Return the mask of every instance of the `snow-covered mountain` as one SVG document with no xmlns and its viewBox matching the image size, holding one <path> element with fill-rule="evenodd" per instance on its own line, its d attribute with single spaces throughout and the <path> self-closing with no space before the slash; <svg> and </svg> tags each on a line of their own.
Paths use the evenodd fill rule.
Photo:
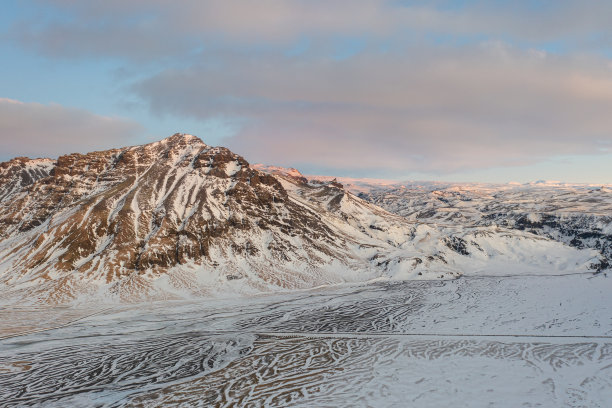
<svg viewBox="0 0 612 408">
<path fill-rule="evenodd" d="M 54 303 L 108 296 L 125 301 L 205 296 L 226 292 L 252 293 L 262 291 L 312 287 L 320 285 L 380 278 L 405 279 L 427 279 L 450 278 L 466 274 L 538 273 L 543 274 L 583 272 L 596 269 L 603 263 L 597 250 L 575 248 L 529 231 L 483 223 L 440 223 L 435 212 L 428 218 L 413 217 L 394 208 L 394 215 L 374 203 L 388 204 L 381 198 L 367 197 L 372 203 L 352 194 L 336 181 L 309 181 L 298 172 L 250 166 L 246 160 L 223 147 L 211 147 L 192 135 L 176 134 L 160 142 L 93 153 L 63 155 L 56 160 L 19 158 L 0 164 L 0 296 L 6 301 L 26 299 Z"/>
<path fill-rule="evenodd" d="M 391 186 L 385 185 L 370 185 L 367 192 L 360 188 L 359 196 L 392 212 L 413 221 L 439 225 L 494 226 L 529 232 L 558 241 L 577 248 L 591 248 L 600 252 L 601 256 L 600 264 L 596 266 L 596 270 L 605 270 L 612 265 L 612 186 L 569 184 L 554 182 L 536 182 L 527 184 L 515 184 L 494 185 L 488 184 L 404 183 Z"/>
</svg>

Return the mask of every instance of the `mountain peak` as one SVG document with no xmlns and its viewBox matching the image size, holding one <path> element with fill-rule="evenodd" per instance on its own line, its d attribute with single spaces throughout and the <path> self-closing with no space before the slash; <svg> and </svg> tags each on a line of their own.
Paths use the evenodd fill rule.
<svg viewBox="0 0 612 408">
<path fill-rule="evenodd" d="M 190 134 L 180 133 L 176 133 L 171 136 L 167 137 L 156 143 L 160 143 L 170 145 L 182 145 L 180 146 L 189 145 L 195 145 L 208 146 L 201 139 L 196 136 Z"/>
</svg>

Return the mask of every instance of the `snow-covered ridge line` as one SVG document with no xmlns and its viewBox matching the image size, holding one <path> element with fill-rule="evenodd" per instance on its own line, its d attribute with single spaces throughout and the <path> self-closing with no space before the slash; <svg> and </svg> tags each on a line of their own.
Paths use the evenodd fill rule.
<svg viewBox="0 0 612 408">
<path fill-rule="evenodd" d="M 591 191 L 589 190 L 612 192 L 612 184 L 590 183 L 576 183 L 548 180 L 540 180 L 522 183 L 515 182 L 501 183 L 466 182 L 453 182 L 418 180 L 402 180 L 371 178 L 364 177 L 360 178 L 351 177 L 302 174 L 298 169 L 260 164 L 256 164 L 252 166 L 266 173 L 297 177 L 302 177 L 311 182 L 330 182 L 334 181 L 343 184 L 345 188 L 355 194 L 371 192 L 375 190 L 381 190 L 397 188 L 429 190 L 430 191 L 441 189 L 447 190 L 452 189 L 471 191 L 475 190 L 482 191 L 490 191 L 532 189 L 556 189 L 581 190 Z"/>
<path fill-rule="evenodd" d="M 502 184 L 416 181 L 404 181 L 307 175 L 303 176 L 311 183 L 332 182 L 340 183 L 349 191 L 396 214 L 403 216 L 410 220 L 431 224 L 462 227 L 485 226 L 496 226 L 518 230 L 524 230 L 579 248 L 591 248 L 600 251 L 601 259 L 595 268 L 600 271 L 612 267 L 612 184 L 569 183 L 543 180 L 527 183 L 506 183 Z M 272 166 L 272 171 L 277 174 L 287 174 L 287 169 Z"/>
</svg>

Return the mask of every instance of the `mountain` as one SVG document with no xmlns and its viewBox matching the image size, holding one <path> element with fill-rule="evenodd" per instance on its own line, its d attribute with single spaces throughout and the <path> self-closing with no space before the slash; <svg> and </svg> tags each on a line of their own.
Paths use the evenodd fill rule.
<svg viewBox="0 0 612 408">
<path fill-rule="evenodd" d="M 309 181 L 298 172 L 252 168 L 244 158 L 222 147 L 210 147 L 193 135 L 176 134 L 166 139 L 150 144 L 89 153 L 63 155 L 56 160 L 17 158 L 0 165 L 0 300 L 7 302 L 23 301 L 54 303 L 108 299 L 112 301 L 137 301 L 147 299 L 175 299 L 193 296 L 211 296 L 227 293 L 249 293 L 311 287 L 328 284 L 363 281 L 378 278 L 405 279 L 442 279 L 474 274 L 586 272 L 601 262 L 598 251 L 575 248 L 529 232 L 489 225 L 440 225 L 394 214 L 349 192 L 337 181 Z"/>
</svg>

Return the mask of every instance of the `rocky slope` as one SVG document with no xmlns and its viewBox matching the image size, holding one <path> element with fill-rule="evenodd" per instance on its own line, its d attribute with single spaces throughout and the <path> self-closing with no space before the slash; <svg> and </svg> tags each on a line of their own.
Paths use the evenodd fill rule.
<svg viewBox="0 0 612 408">
<path fill-rule="evenodd" d="M 250 166 L 245 159 L 222 147 L 211 147 L 192 135 L 176 134 L 157 143 L 85 154 L 68 154 L 55 160 L 18 158 L 0 165 L 0 299 L 6 302 L 27 300 L 54 303 L 110 296 L 112 300 L 168 299 L 219 294 L 227 291 L 245 293 L 279 289 L 307 288 L 319 285 L 379 278 L 449 278 L 468 273 L 500 273 L 513 272 L 550 273 L 586 271 L 599 261 L 596 251 L 579 250 L 529 232 L 506 229 L 491 225 L 464 226 L 424 223 L 393 214 L 346 191 L 341 184 L 334 182 L 309 182 L 297 172 L 272 174 Z"/>
</svg>

